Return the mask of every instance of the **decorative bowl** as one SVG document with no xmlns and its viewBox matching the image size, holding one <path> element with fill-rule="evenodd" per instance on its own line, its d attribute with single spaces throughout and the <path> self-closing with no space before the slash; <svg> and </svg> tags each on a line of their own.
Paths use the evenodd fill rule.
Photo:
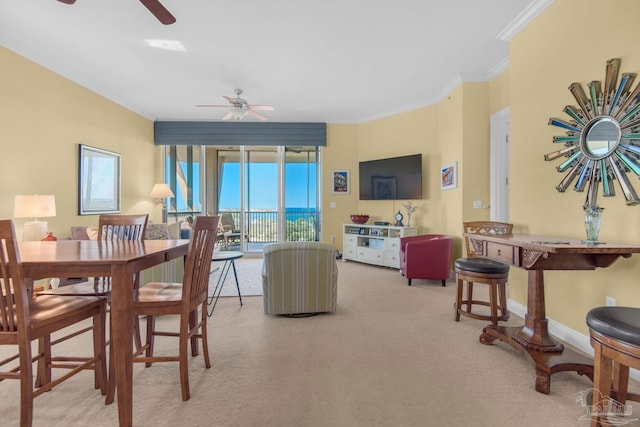
<svg viewBox="0 0 640 427">
<path fill-rule="evenodd" d="M 350 217 L 353 223 L 360 224 L 364 224 L 369 220 L 369 216 L 368 215 L 364 215 L 354 214 L 355 215 L 351 215 Z"/>
</svg>

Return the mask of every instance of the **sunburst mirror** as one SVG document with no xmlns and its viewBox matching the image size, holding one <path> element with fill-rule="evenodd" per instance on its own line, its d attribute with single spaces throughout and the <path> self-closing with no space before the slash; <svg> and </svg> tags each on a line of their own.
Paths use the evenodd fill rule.
<svg viewBox="0 0 640 427">
<path fill-rule="evenodd" d="M 553 137 L 553 142 L 563 147 L 544 156 L 546 161 L 563 158 L 562 163 L 556 167 L 557 171 L 566 174 L 556 188 L 559 192 L 563 192 L 572 185 L 575 191 L 582 192 L 587 189 L 585 207 L 596 207 L 599 188 L 601 183 L 603 196 L 608 197 L 616 196 L 614 182 L 617 181 L 628 205 L 637 205 L 640 200 L 629 177 L 640 177 L 640 82 L 631 92 L 631 87 L 636 76 L 634 73 L 623 73 L 617 83 L 621 59 L 607 60 L 604 86 L 599 80 L 588 83 L 589 97 L 580 83 L 573 83 L 568 87 L 579 107 L 568 105 L 562 110 L 570 117 L 570 121 L 551 117 L 548 124 L 564 129 L 567 135 Z"/>
</svg>

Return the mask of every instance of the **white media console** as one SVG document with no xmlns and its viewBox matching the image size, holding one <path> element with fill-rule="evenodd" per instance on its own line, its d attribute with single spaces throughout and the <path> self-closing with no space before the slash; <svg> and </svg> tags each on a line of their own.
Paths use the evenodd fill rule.
<svg viewBox="0 0 640 427">
<path fill-rule="evenodd" d="M 343 259 L 384 266 L 395 268 L 399 268 L 399 260 L 400 238 L 404 237 L 417 235 L 417 227 L 404 227 L 385 225 L 343 224 Z"/>
</svg>

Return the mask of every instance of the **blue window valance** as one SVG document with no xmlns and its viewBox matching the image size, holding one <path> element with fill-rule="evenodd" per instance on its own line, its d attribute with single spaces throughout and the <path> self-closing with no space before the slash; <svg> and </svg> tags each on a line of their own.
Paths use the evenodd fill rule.
<svg viewBox="0 0 640 427">
<path fill-rule="evenodd" d="M 154 139 L 155 145 L 198 145 L 261 146 L 326 146 L 326 123 L 307 123 L 247 122 L 213 122 L 191 121 L 155 121 L 154 126 Z"/>
</svg>

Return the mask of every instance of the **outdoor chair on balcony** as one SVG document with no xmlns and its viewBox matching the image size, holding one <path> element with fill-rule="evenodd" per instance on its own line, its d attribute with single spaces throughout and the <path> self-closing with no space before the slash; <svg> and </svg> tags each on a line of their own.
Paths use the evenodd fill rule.
<svg viewBox="0 0 640 427">
<path fill-rule="evenodd" d="M 241 229 L 236 226 L 235 221 L 231 213 L 220 213 L 220 224 L 218 230 L 218 235 L 216 239 L 222 248 L 226 249 L 230 246 L 240 244 L 242 235 Z"/>
</svg>

